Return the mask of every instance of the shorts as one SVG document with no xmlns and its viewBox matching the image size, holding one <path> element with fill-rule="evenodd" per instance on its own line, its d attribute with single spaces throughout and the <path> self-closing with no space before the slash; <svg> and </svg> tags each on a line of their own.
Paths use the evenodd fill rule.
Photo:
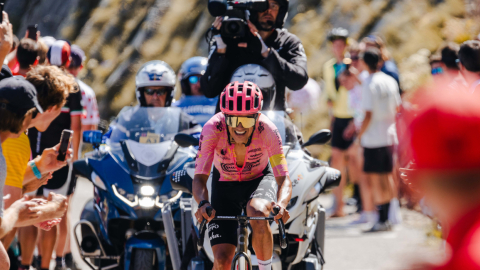
<svg viewBox="0 0 480 270">
<path fill-rule="evenodd" d="M 354 137 L 348 140 L 344 140 L 343 134 L 345 130 L 351 121 L 353 121 L 353 118 L 337 118 L 335 117 L 333 124 L 332 136 L 332 140 L 331 144 L 333 148 L 334 147 L 342 150 L 346 150 L 350 147 L 354 140 Z"/>
<path fill-rule="evenodd" d="M 264 171 L 266 171 L 263 176 L 253 180 L 241 182 L 231 182 L 219 181 L 220 174 L 216 168 L 213 169 L 212 184 L 211 205 L 215 210 L 217 216 L 234 216 L 241 215 L 244 208 L 250 199 L 255 198 L 259 198 L 276 202 L 278 185 L 269 165 Z M 213 220 L 208 225 L 209 237 L 211 246 L 228 243 L 237 246 L 237 234 L 238 222 L 227 220 Z"/>
<path fill-rule="evenodd" d="M 393 169 L 393 146 L 386 146 L 388 147 L 370 148 L 364 148 L 364 164 L 363 171 L 367 173 L 391 173 Z"/>
<path fill-rule="evenodd" d="M 47 184 L 43 186 L 36 191 L 38 196 L 42 196 L 48 197 L 49 192 L 54 192 L 54 193 L 66 196 L 73 194 L 76 185 L 76 181 L 77 177 L 72 174 L 72 167 L 70 163 L 68 165 L 54 172 L 52 179 L 48 180 Z"/>
</svg>

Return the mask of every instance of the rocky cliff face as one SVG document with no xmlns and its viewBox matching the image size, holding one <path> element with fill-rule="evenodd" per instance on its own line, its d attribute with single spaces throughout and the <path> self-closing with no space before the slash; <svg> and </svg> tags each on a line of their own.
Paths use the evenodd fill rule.
<svg viewBox="0 0 480 270">
<path fill-rule="evenodd" d="M 113 115 L 121 108 L 135 101 L 134 89 L 135 87 L 134 76 L 141 64 L 149 60 L 160 59 L 169 63 L 174 69 L 178 69 L 183 61 L 194 55 L 207 55 L 207 45 L 203 36 L 213 21 L 206 8 L 207 0 L 12 0 L 6 0 L 6 11 L 10 14 L 17 36 L 23 36 L 27 25 L 38 22 L 42 35 L 51 35 L 61 38 L 67 38 L 84 49 L 88 57 L 85 68 L 81 75 L 97 92 L 102 117 L 107 118 Z M 381 34 L 385 39 L 392 55 L 401 68 L 403 89 L 413 89 L 430 78 L 427 58 L 430 52 L 435 51 L 443 41 L 450 40 L 459 42 L 476 36 L 480 29 L 474 20 L 475 1 L 468 0 L 291 0 L 287 28 L 301 38 L 307 53 L 309 75 L 317 80 L 321 79 L 322 64 L 331 57 L 329 45 L 325 40 L 327 31 L 332 27 L 342 26 L 350 30 L 353 38 L 357 39 L 373 32 Z"/>
</svg>

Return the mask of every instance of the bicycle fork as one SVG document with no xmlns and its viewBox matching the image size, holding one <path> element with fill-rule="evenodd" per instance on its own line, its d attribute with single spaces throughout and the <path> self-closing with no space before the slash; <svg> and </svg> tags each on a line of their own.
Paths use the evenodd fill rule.
<svg viewBox="0 0 480 270">
<path fill-rule="evenodd" d="M 248 257 L 248 237 L 249 239 L 248 229 L 247 224 L 248 226 L 247 216 L 241 216 L 238 221 L 239 223 L 239 227 L 237 230 L 237 238 L 238 236 L 237 245 L 237 252 L 234 257 L 231 266 L 231 270 L 235 270 L 236 265 L 238 264 L 238 270 L 252 270 L 252 265 L 251 260 L 249 255 Z M 247 268 L 245 264 L 249 265 Z"/>
</svg>

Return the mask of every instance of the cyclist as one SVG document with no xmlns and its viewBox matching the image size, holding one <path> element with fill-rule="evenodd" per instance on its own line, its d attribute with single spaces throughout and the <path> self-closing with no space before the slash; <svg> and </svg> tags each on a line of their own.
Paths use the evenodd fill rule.
<svg viewBox="0 0 480 270">
<path fill-rule="evenodd" d="M 229 269 L 235 252 L 237 221 L 218 221 L 210 222 L 216 215 L 239 215 L 245 205 L 247 215 L 264 217 L 269 216 L 273 206 L 278 205 L 281 209 L 275 220 L 282 219 L 285 223 L 290 218 L 286 207 L 291 197 L 292 187 L 288 174 L 287 163 L 282 148 L 282 141 L 278 130 L 272 122 L 260 112 L 263 100 L 261 91 L 254 83 L 246 81 L 242 83 L 234 82 L 227 85 L 220 97 L 220 105 L 221 111 L 209 120 L 204 127 L 200 139 L 199 151 L 197 155 L 195 174 L 193 181 L 193 195 L 199 206 L 195 215 L 199 222 L 205 218 L 209 221 L 209 237 L 214 255 L 214 269 Z M 271 260 L 273 252 L 273 238 L 268 221 L 250 221 L 252 232 L 252 245 L 257 256 L 260 270 L 271 270 Z M 212 166 L 214 162 L 212 181 L 212 202 L 208 202 L 207 182 Z M 206 209 L 210 205 L 214 210 L 211 216 L 206 215 Z"/>
<path fill-rule="evenodd" d="M 205 72 L 208 61 L 208 58 L 197 56 L 189 59 L 184 62 L 181 67 L 178 76 L 180 82 L 182 95 L 180 99 L 172 104 L 173 106 L 181 108 L 183 112 L 193 116 L 199 124 L 203 125 L 214 115 L 218 98 L 206 98 L 200 87 L 200 78 Z"/>
</svg>

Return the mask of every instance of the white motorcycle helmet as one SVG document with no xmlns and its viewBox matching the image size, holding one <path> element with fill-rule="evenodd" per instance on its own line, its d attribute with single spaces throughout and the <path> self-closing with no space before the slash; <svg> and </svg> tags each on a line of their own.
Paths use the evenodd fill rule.
<svg viewBox="0 0 480 270">
<path fill-rule="evenodd" d="M 139 103 L 141 107 L 147 107 L 146 101 L 144 95 L 144 88 L 151 86 L 162 86 L 167 87 L 168 91 L 165 103 L 165 107 L 169 107 L 171 104 L 173 99 L 173 95 L 176 83 L 176 76 L 174 71 L 168 64 L 163 61 L 157 60 L 146 62 L 137 72 L 136 79 L 136 96 Z"/>
<path fill-rule="evenodd" d="M 248 64 L 241 66 L 235 70 L 229 82 L 233 82 L 237 81 L 240 82 L 249 81 L 254 83 L 262 90 L 263 98 L 263 109 L 266 110 L 273 109 L 275 101 L 276 91 L 276 87 L 274 79 L 272 75 L 268 70 L 261 66 L 256 64 Z"/>
</svg>

